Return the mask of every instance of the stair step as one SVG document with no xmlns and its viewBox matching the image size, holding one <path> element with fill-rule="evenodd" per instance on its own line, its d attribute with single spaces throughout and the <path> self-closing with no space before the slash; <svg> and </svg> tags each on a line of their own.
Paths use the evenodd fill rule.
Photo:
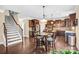
<svg viewBox="0 0 79 59">
<path fill-rule="evenodd" d="M 9 30 L 11 31 L 7 31 L 7 33 L 14 33 L 19 31 L 12 30 L 14 31 Z"/>
<path fill-rule="evenodd" d="M 8 29 L 16 29 L 16 27 L 5 27 Z"/>
<path fill-rule="evenodd" d="M 14 33 L 12 34 L 16 33 L 20 33 L 17 31 L 7 31 L 7 34 L 11 34 Z"/>
<path fill-rule="evenodd" d="M 13 25 L 6 25 L 6 27 L 16 27 Z"/>
<path fill-rule="evenodd" d="M 8 42 L 11 41 L 21 40 L 22 39 L 18 37 L 16 38 L 7 39 Z"/>
<path fill-rule="evenodd" d="M 7 32 L 7 34 L 12 34 L 17 33 L 19 32 Z"/>
<path fill-rule="evenodd" d="M 15 28 L 17 27 L 12 25 L 10 26 L 5 26 L 8 28 L 12 28 L 10 27 Z"/>
<path fill-rule="evenodd" d="M 19 31 L 16 29 L 11 29 L 13 30 L 7 29 L 8 32 L 12 32 Z"/>
<path fill-rule="evenodd" d="M 5 28 L 8 30 L 18 30 L 15 28 Z"/>
<path fill-rule="evenodd" d="M 12 29 L 17 28 L 13 26 L 9 27 L 6 26 L 7 29 Z"/>
<path fill-rule="evenodd" d="M 13 22 L 12 23 L 14 22 L 12 21 L 8 20 L 7 22 L 7 20 L 4 22 L 9 23 Z"/>
<path fill-rule="evenodd" d="M 7 36 L 8 39 L 17 38 L 21 36 L 17 35 L 15 36 Z"/>
<path fill-rule="evenodd" d="M 6 23 L 10 23 L 10 22 L 14 23 L 14 22 L 10 20 L 6 20 Z"/>
<path fill-rule="evenodd" d="M 7 34 L 7 36 L 9 36 L 20 35 L 17 33 L 13 33 L 15 34 Z"/>
<path fill-rule="evenodd" d="M 6 24 L 14 24 L 16 23 L 10 22 L 6 22 Z"/>
<path fill-rule="evenodd" d="M 7 26 L 17 26 L 14 24 L 4 24 Z"/>
<path fill-rule="evenodd" d="M 22 40 L 18 40 L 18 41 L 9 42 L 8 44 L 9 45 L 7 46 L 12 45 L 22 42 Z"/>
<path fill-rule="evenodd" d="M 19 32 L 16 30 L 7 30 L 8 34 L 9 32 L 12 33 Z"/>
<path fill-rule="evenodd" d="M 12 22 L 7 22 L 5 23 L 10 25 L 11 24 L 16 24 Z"/>
<path fill-rule="evenodd" d="M 17 29 L 7 29 L 7 31 L 17 31 Z"/>
<path fill-rule="evenodd" d="M 16 24 L 12 21 L 6 21 L 6 24 Z"/>
</svg>

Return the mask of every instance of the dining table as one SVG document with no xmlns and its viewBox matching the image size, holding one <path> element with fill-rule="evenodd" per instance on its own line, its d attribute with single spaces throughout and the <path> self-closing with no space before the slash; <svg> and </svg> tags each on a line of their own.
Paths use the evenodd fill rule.
<svg viewBox="0 0 79 59">
<path fill-rule="evenodd" d="M 37 36 L 37 40 L 40 41 L 39 39 L 40 39 L 44 42 L 46 53 L 48 50 L 48 46 L 47 42 L 48 42 L 47 38 L 50 33 L 55 34 L 55 31 L 51 31 L 53 32 L 48 33 L 50 32 L 45 32 L 41 34 L 38 34 Z"/>
</svg>

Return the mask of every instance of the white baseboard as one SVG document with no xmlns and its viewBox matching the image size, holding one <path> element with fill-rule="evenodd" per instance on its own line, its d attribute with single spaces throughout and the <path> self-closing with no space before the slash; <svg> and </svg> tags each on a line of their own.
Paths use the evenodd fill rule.
<svg viewBox="0 0 79 59">
<path fill-rule="evenodd" d="M 29 38 L 29 36 L 23 36 L 23 38 Z"/>
<path fill-rule="evenodd" d="M 4 45 L 4 42 L 0 42 L 0 45 Z"/>
<path fill-rule="evenodd" d="M 4 41 L 0 41 L 0 45 L 4 45 L 6 48 L 6 45 Z"/>
<path fill-rule="evenodd" d="M 22 42 L 22 40 L 18 40 L 20 41 L 13 42 L 8 44 L 9 46 L 15 44 L 20 43 L 18 42 Z M 4 42 L 0 42 L 0 45 L 4 45 L 6 48 L 6 43 Z"/>
</svg>

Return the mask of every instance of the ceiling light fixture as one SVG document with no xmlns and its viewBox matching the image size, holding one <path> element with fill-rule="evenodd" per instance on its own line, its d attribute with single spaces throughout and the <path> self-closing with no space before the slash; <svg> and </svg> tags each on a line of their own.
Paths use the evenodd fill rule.
<svg viewBox="0 0 79 59">
<path fill-rule="evenodd" d="M 45 7 L 44 5 L 43 8 L 43 20 L 45 20 L 45 9 L 44 11 Z"/>
<path fill-rule="evenodd" d="M 48 21 L 45 19 L 45 6 L 41 6 L 43 7 L 43 20 L 41 21 L 46 22 Z"/>
</svg>

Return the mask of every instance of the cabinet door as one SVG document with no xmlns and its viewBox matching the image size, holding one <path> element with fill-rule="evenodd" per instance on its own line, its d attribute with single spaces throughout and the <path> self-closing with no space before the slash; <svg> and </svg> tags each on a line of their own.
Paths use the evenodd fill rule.
<svg viewBox="0 0 79 59">
<path fill-rule="evenodd" d="M 33 24 L 32 20 L 29 20 L 29 27 L 32 27 L 33 25 Z"/>
</svg>

